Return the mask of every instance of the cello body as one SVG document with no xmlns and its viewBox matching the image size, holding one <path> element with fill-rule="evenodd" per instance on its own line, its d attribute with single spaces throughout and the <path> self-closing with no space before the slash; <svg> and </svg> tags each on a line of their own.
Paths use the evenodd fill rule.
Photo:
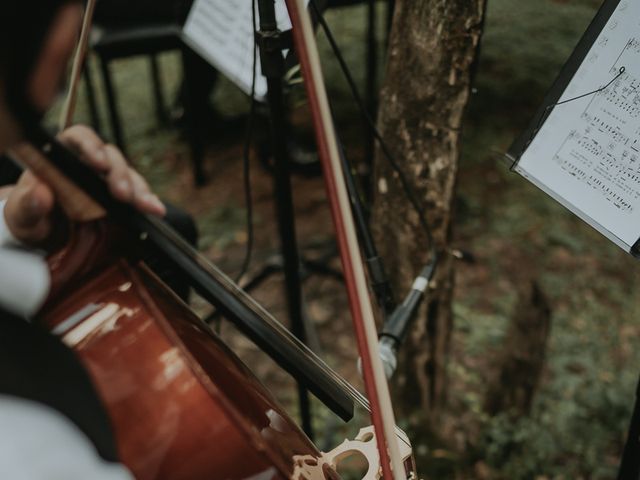
<svg viewBox="0 0 640 480">
<path fill-rule="evenodd" d="M 139 260 L 139 252 L 132 252 L 130 237 L 103 220 L 73 226 L 64 247 L 48 258 L 54 286 L 39 321 L 76 353 L 89 373 L 110 416 L 121 460 L 139 480 L 283 479 L 292 477 L 301 458 L 309 466 L 322 455 L 249 370 L 198 317 Z M 322 478 L 340 478 L 331 467 L 325 465 Z"/>
</svg>

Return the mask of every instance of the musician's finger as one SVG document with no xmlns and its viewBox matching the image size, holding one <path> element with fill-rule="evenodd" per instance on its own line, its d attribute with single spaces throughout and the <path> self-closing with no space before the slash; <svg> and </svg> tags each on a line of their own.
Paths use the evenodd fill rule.
<svg viewBox="0 0 640 480">
<path fill-rule="evenodd" d="M 107 172 L 110 166 L 105 144 L 101 138 L 90 128 L 82 125 L 78 125 L 69 128 L 59 134 L 60 141 L 70 148 L 85 162 L 97 170 L 103 172 Z"/>
<path fill-rule="evenodd" d="M 118 148 L 109 144 L 105 146 L 108 165 L 106 180 L 113 195 L 118 199 L 125 202 L 132 202 L 134 198 L 134 187 L 131 172 L 124 157 Z"/>
<path fill-rule="evenodd" d="M 144 212 L 160 216 L 164 216 L 166 213 L 166 209 L 164 205 L 156 195 L 152 193 L 149 186 L 144 178 L 134 170 L 130 170 L 130 174 L 132 179 L 134 191 L 134 205 L 140 210 Z"/>
<path fill-rule="evenodd" d="M 161 201 L 151 191 L 147 183 L 139 174 L 129 167 L 121 151 L 113 145 L 106 145 L 94 131 L 84 126 L 74 126 L 66 130 L 59 135 L 60 140 L 77 153 L 82 160 L 105 174 L 110 189 L 113 195 L 120 200 L 133 203 L 139 209 L 145 212 L 160 215 L 165 215 L 165 208 Z"/>
</svg>

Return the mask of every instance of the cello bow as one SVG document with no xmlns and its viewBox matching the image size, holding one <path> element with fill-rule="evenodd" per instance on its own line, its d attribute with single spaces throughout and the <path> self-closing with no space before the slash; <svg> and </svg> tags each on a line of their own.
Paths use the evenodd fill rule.
<svg viewBox="0 0 640 480">
<path fill-rule="evenodd" d="M 385 479 L 403 480 L 407 478 L 396 436 L 395 422 L 389 389 L 380 357 L 373 308 L 367 285 L 361 254 L 339 154 L 339 150 L 313 29 L 304 0 L 285 0 L 291 21 L 295 49 L 300 63 L 314 124 L 319 155 L 324 173 L 325 183 L 340 252 L 349 299 L 350 308 L 360 356 L 367 395 L 370 399 L 372 420 L 375 430 L 382 471 Z"/>
<path fill-rule="evenodd" d="M 83 20 L 82 28 L 80 34 L 73 61 L 68 91 L 61 113 L 59 121 L 59 130 L 61 131 L 67 128 L 71 125 L 75 111 L 80 81 L 88 49 L 89 40 L 92 27 L 94 14 L 97 0 L 87 0 Z"/>
</svg>

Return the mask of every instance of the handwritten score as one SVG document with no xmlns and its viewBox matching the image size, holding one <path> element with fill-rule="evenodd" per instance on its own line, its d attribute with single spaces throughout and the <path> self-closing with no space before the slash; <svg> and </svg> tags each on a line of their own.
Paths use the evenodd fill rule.
<svg viewBox="0 0 640 480">
<path fill-rule="evenodd" d="M 184 42 L 233 82 L 247 94 L 251 92 L 254 50 L 255 46 L 252 24 L 252 11 L 251 0 L 195 0 L 182 32 Z M 275 0 L 276 16 L 279 28 L 284 31 L 292 27 L 284 0 Z M 262 75 L 258 55 L 256 70 L 256 99 L 263 99 L 267 90 L 266 80 Z"/>
<path fill-rule="evenodd" d="M 623 248 L 629 250 L 640 237 L 640 3 L 636 0 L 621 0 L 609 21 L 594 43 L 585 60 L 579 68 L 560 99 L 562 102 L 601 88 L 616 78 L 608 87 L 598 93 L 555 106 L 518 163 L 516 170 L 593 225 Z"/>
</svg>

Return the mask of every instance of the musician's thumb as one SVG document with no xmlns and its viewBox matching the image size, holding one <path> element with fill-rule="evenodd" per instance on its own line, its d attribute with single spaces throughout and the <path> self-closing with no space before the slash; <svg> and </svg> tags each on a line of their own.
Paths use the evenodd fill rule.
<svg viewBox="0 0 640 480">
<path fill-rule="evenodd" d="M 7 200 L 5 208 L 5 217 L 7 225 L 16 239 L 28 245 L 32 245 L 42 242 L 48 238 L 52 230 L 51 215 L 54 205 L 54 196 L 49 188 L 27 171 L 12 190 Z"/>
</svg>

